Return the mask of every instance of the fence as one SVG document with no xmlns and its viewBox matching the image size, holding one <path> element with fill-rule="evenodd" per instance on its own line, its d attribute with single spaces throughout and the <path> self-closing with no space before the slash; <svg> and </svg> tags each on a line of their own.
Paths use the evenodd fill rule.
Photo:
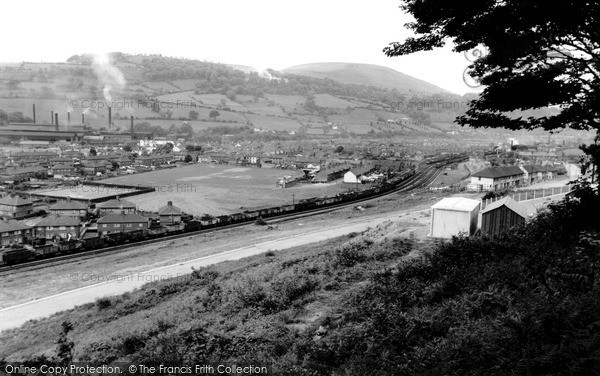
<svg viewBox="0 0 600 376">
<path fill-rule="evenodd" d="M 570 192 L 573 188 L 569 185 L 565 186 L 549 188 L 533 190 L 525 190 L 512 193 L 505 196 L 481 200 L 481 209 L 483 209 L 488 205 L 494 202 L 502 199 L 508 196 L 509 197 L 516 201 L 526 201 L 538 199 L 563 194 Z"/>
</svg>

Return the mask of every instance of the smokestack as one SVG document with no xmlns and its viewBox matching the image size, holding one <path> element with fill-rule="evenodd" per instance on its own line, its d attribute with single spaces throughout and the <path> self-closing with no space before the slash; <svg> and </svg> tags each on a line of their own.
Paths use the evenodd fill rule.
<svg viewBox="0 0 600 376">
<path fill-rule="evenodd" d="M 132 141 L 134 138 L 134 118 L 132 115 L 130 118 L 130 129 Z"/>
<path fill-rule="evenodd" d="M 109 131 L 111 129 L 112 121 L 112 109 L 109 105 L 108 110 L 108 127 Z"/>
<path fill-rule="evenodd" d="M 70 112 L 67 113 L 68 117 L 67 121 L 68 119 L 68 125 L 70 125 L 71 115 L 70 117 Z"/>
<path fill-rule="evenodd" d="M 35 125 L 36 121 L 36 115 L 35 104 L 32 105 L 33 109 L 33 122 Z"/>
<path fill-rule="evenodd" d="M 51 109 L 51 123 L 53 126 L 54 122 L 55 116 L 54 118 L 54 113 Z"/>
<path fill-rule="evenodd" d="M 55 123 L 54 121 L 55 126 L 55 130 L 58 131 L 59 129 L 58 117 L 58 113 L 56 113 L 54 114 L 55 118 Z"/>
<path fill-rule="evenodd" d="M 81 122 L 83 126 L 85 123 L 85 116 L 83 112 L 81 115 Z"/>
</svg>

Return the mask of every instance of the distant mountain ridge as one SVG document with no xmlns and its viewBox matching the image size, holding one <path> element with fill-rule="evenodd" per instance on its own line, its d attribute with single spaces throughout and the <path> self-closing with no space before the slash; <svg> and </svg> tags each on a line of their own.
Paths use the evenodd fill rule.
<svg viewBox="0 0 600 376">
<path fill-rule="evenodd" d="M 447 93 L 451 93 L 442 88 L 423 80 L 421 80 L 387 67 L 377 65 L 357 63 L 325 62 L 320 63 L 312 63 L 293 66 L 283 70 L 284 73 L 294 74 L 299 75 L 322 79 L 327 78 L 345 84 L 350 84 L 372 86 L 388 89 L 395 89 L 401 92 L 410 92 L 426 94 Z"/>
</svg>

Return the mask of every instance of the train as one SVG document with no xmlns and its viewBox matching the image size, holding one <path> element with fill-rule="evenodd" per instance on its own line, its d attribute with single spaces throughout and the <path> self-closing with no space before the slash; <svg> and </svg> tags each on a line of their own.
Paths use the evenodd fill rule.
<svg viewBox="0 0 600 376">
<path fill-rule="evenodd" d="M 125 232 L 120 232 L 84 239 L 38 246 L 17 246 L 11 249 L 0 252 L 0 265 L 11 265 L 46 258 L 65 255 L 74 253 L 130 244 L 151 239 L 180 234 L 191 233 L 202 230 L 255 221 L 268 218 L 322 208 L 378 196 L 396 189 L 400 184 L 414 175 L 416 171 L 412 169 L 395 174 L 387 180 L 363 190 L 354 190 L 340 193 L 334 196 L 309 198 L 300 200 L 296 203 L 273 207 L 255 208 L 236 213 L 214 217 L 186 217 L 181 223 L 173 224 L 163 224 L 152 222 L 148 229 Z M 468 158 L 463 154 L 434 159 L 427 165 L 437 167 L 462 161 Z"/>
</svg>

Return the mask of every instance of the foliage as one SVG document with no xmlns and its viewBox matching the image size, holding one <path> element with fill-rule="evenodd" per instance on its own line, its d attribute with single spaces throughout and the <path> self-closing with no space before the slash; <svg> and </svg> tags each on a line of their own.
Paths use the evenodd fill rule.
<svg viewBox="0 0 600 376">
<path fill-rule="evenodd" d="M 383 50 L 389 56 L 398 56 L 441 47 L 450 39 L 454 44 L 454 51 L 464 52 L 472 62 L 469 74 L 485 87 L 480 97 L 471 101 L 467 113 L 456 119 L 459 124 L 480 127 L 519 129 L 543 128 L 547 130 L 553 130 L 565 128 L 595 130 L 600 135 L 600 107 L 598 103 L 600 95 L 600 33 L 600 1 L 591 1 L 580 7 L 568 2 L 550 6 L 543 0 L 473 1 L 404 0 L 401 8 L 411 14 L 416 20 L 406 25 L 418 35 L 400 43 L 393 43 Z M 514 116 L 514 110 L 546 109 L 550 106 L 557 106 L 561 109 L 552 115 L 534 116 Z M 586 150 L 594 160 L 600 160 L 599 150 Z"/>
</svg>

